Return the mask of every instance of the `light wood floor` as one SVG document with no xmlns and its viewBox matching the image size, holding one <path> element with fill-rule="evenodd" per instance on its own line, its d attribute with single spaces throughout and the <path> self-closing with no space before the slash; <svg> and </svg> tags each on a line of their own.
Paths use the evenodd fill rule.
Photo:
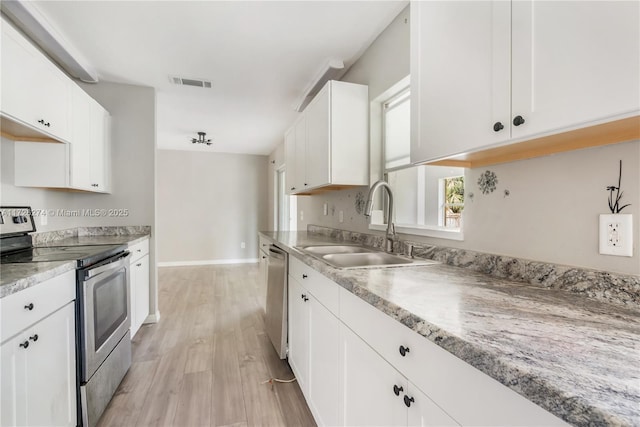
<svg viewBox="0 0 640 427">
<path fill-rule="evenodd" d="M 265 331 L 262 312 L 257 300 L 258 266 L 253 264 L 242 265 L 163 268 L 159 269 L 159 299 L 161 318 L 159 324 L 142 326 L 133 340 L 133 364 L 99 422 L 99 427 L 149 425 L 195 426 L 314 426 L 315 424 L 297 383 L 260 384 L 269 378 L 291 379 L 293 375 L 287 362 L 279 359 Z"/>
</svg>

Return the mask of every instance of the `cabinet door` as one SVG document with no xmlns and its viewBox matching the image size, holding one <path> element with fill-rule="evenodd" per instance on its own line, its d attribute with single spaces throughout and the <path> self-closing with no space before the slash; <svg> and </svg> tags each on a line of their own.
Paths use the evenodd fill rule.
<svg viewBox="0 0 640 427">
<path fill-rule="evenodd" d="M 136 325 L 136 331 L 143 324 L 149 314 L 149 255 L 145 255 L 134 263 L 133 269 L 135 272 L 136 281 L 135 288 L 130 292 L 135 295 L 135 316 L 134 320 Z"/>
<path fill-rule="evenodd" d="M 455 421 L 445 412 L 439 407 L 426 395 L 409 382 L 406 394 L 408 406 L 408 426 L 428 427 L 449 426 L 457 426 L 461 425 Z"/>
<path fill-rule="evenodd" d="M 296 166 L 295 170 L 294 181 L 295 192 L 304 191 L 305 187 L 307 171 L 306 168 L 306 119 L 305 115 L 301 115 L 294 125 L 295 133 L 295 162 Z"/>
<path fill-rule="evenodd" d="M 305 188 L 313 188 L 328 184 L 330 183 L 330 167 L 329 163 L 330 155 L 330 131 L 331 127 L 330 116 L 330 91 L 331 85 L 327 84 L 323 88 L 315 97 L 305 110 L 306 122 L 306 151 L 305 155 L 306 177 Z"/>
<path fill-rule="evenodd" d="M 340 415 L 341 389 L 340 340 L 340 321 L 312 295 L 307 303 L 309 318 L 309 367 L 308 390 L 308 403 L 319 425 L 337 426 L 342 423 Z"/>
<path fill-rule="evenodd" d="M 285 164 L 286 168 L 285 179 L 285 187 L 287 194 L 292 194 L 296 191 L 295 184 L 296 179 L 295 179 L 297 167 L 296 160 L 296 149 L 295 126 L 288 130 L 285 134 L 284 145 L 285 143 Z"/>
<path fill-rule="evenodd" d="M 28 336 L 19 333 L 17 336 L 3 343 L 0 349 L 0 426 L 9 426 L 24 425 L 26 420 L 27 405 L 24 386 L 26 357 L 24 353 L 29 349 L 19 346 L 28 340 Z"/>
<path fill-rule="evenodd" d="M 76 426 L 75 311 L 72 302 L 16 336 L 2 345 L 2 381 L 1 421 L 3 426 L 8 425 L 41 426 L 45 425 Z"/>
<path fill-rule="evenodd" d="M 91 99 L 91 155 L 90 159 L 91 171 L 91 185 L 95 191 L 106 191 L 106 169 L 105 164 L 107 160 L 106 139 L 106 122 L 108 119 L 108 113 L 96 102 Z"/>
<path fill-rule="evenodd" d="M 266 297 L 267 293 L 268 273 L 268 255 L 260 249 L 259 254 L 259 305 L 261 308 L 264 315 L 266 311 Z"/>
<path fill-rule="evenodd" d="M 341 352 L 344 363 L 343 414 L 344 418 L 340 424 L 352 426 L 369 426 L 374 425 L 397 426 L 407 425 L 407 409 L 403 400 L 403 392 L 407 390 L 407 384 L 406 379 L 346 326 L 341 325 Z M 398 395 L 395 394 L 394 386 L 397 387 Z"/>
<path fill-rule="evenodd" d="M 501 1 L 457 1 L 453 2 L 436 1 L 432 2 L 411 2 L 411 162 L 417 162 L 436 159 L 509 140 L 510 97 L 510 3 Z"/>
<path fill-rule="evenodd" d="M 513 71 L 512 97 L 513 105 L 512 118 L 519 115 L 525 119 L 525 123 L 513 127 L 512 134 L 516 138 L 624 114 L 640 110 L 640 3 L 636 1 L 625 2 L 595 1 L 582 2 L 564 1 L 515 1 L 513 5 Z"/>
<path fill-rule="evenodd" d="M 89 190 L 94 189 L 91 185 L 92 166 L 91 159 L 91 148 L 92 142 L 91 119 L 92 115 L 91 108 L 91 99 L 80 87 L 74 86 L 72 93 L 72 135 L 70 147 L 70 185 L 75 188 Z"/>
<path fill-rule="evenodd" d="M 2 112 L 23 123 L 28 126 L 62 141 L 70 141 L 70 133 L 71 81 L 9 24 L 2 20 L 2 57 L 3 61 L 2 78 Z"/>
<path fill-rule="evenodd" d="M 308 378 L 309 350 L 309 319 L 307 301 L 303 299 L 309 297 L 303 287 L 293 278 L 289 275 L 288 286 L 288 338 L 289 342 L 288 355 L 288 361 L 295 375 L 298 383 L 305 396 L 308 396 L 307 382 Z"/>
</svg>

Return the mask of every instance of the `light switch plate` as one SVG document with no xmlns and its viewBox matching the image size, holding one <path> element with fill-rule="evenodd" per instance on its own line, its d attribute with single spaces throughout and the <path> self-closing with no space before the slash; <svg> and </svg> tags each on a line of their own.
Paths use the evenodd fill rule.
<svg viewBox="0 0 640 427">
<path fill-rule="evenodd" d="M 601 214 L 599 221 L 599 253 L 604 255 L 623 256 L 631 257 L 633 254 L 633 227 L 632 214 Z"/>
</svg>

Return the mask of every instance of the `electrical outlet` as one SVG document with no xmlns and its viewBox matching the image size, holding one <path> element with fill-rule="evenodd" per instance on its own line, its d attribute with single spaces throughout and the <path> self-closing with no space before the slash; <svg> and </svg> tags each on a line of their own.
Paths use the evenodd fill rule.
<svg viewBox="0 0 640 427">
<path fill-rule="evenodd" d="M 631 257 L 633 254 L 633 243 L 632 214 L 601 214 L 599 222 L 599 253 L 604 255 L 623 256 Z"/>
<path fill-rule="evenodd" d="M 241 242 L 240 247 L 241 249 L 245 249 L 246 248 L 246 244 L 245 242 Z"/>
<path fill-rule="evenodd" d="M 339 212 L 339 222 L 342 223 L 344 222 L 344 213 L 341 209 Z"/>
<path fill-rule="evenodd" d="M 323 215 L 326 216 L 328 215 L 328 205 L 329 204 L 325 203 L 323 205 Z"/>
<path fill-rule="evenodd" d="M 47 225 L 48 221 L 48 216 L 47 218 L 46 212 L 42 212 L 41 210 L 40 215 L 40 225 L 45 226 L 43 225 Z"/>
<path fill-rule="evenodd" d="M 304 213 L 301 209 L 300 212 L 300 221 L 304 221 Z"/>
</svg>

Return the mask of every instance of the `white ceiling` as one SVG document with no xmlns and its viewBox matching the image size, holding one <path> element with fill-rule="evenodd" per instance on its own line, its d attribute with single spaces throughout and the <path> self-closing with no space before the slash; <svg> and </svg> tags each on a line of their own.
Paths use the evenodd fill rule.
<svg viewBox="0 0 640 427">
<path fill-rule="evenodd" d="M 39 1 L 34 3 L 54 28 L 96 68 L 101 80 L 155 87 L 157 91 L 157 146 L 162 149 L 195 150 L 236 153 L 269 154 L 283 139 L 283 133 L 295 118 L 294 106 L 328 61 L 332 59 L 343 60 L 347 69 L 406 5 L 407 1 Z M 214 88 L 208 89 L 172 85 L 169 81 L 170 75 L 211 80 Z M 215 144 L 208 146 L 189 143 L 198 131 L 205 131 Z"/>
</svg>

